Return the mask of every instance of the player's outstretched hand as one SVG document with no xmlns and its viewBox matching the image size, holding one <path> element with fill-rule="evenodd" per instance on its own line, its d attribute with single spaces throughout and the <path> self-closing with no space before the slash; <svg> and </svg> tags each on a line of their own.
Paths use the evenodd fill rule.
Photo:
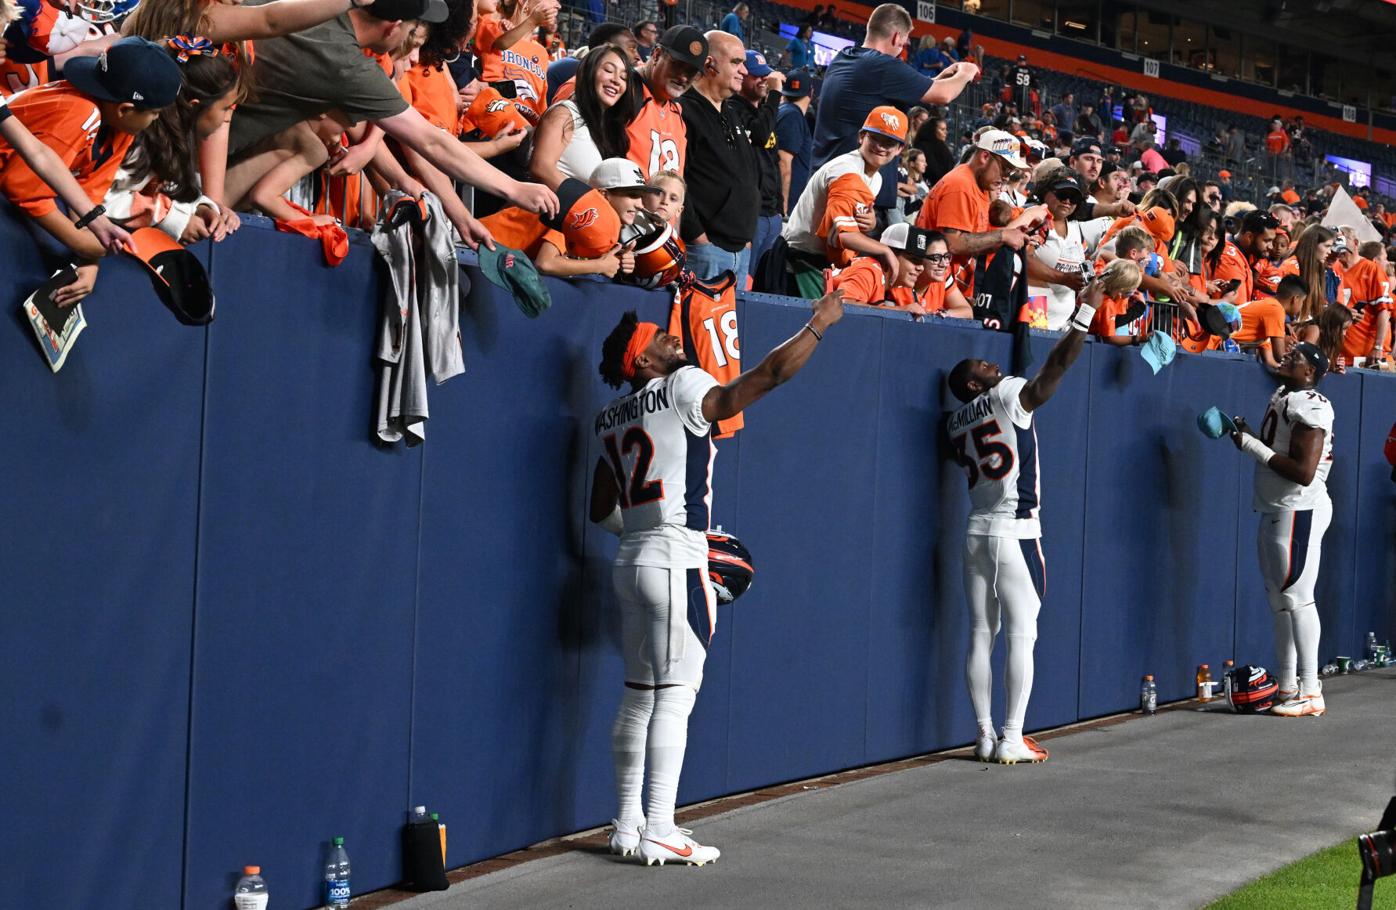
<svg viewBox="0 0 1396 910">
<path fill-rule="evenodd" d="M 835 289 L 814 302 L 812 322 L 818 322 L 817 327 L 821 332 L 836 323 L 842 318 L 844 311 L 843 294 L 842 289 Z"/>
<path fill-rule="evenodd" d="M 1231 439 L 1238 449 L 1242 450 L 1242 439 L 1243 435 L 1255 435 L 1243 417 L 1239 416 L 1235 416 L 1232 421 L 1236 427 L 1236 431 L 1231 434 Z"/>
</svg>

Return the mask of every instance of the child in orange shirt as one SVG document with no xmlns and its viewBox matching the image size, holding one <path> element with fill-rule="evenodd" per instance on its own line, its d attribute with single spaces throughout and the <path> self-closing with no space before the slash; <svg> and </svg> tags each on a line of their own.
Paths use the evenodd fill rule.
<svg viewBox="0 0 1396 910">
<path fill-rule="evenodd" d="M 633 224 L 646 196 L 658 192 L 658 188 L 646 183 L 638 166 L 626 159 L 605 159 L 591 175 L 591 188 L 576 179 L 566 179 L 559 188 L 560 217 L 545 224 L 538 216 L 516 207 L 510 207 L 480 220 L 499 243 L 522 251 L 532 259 L 541 274 L 565 278 L 596 274 L 609 278 L 634 272 L 634 253 L 628 246 L 624 248 L 618 242 L 623 226 Z"/>
<path fill-rule="evenodd" d="M 1146 341 L 1149 333 L 1148 318 L 1149 306 L 1137 292 L 1142 278 L 1139 264 L 1129 259 L 1119 258 L 1110 263 L 1095 280 L 1101 284 L 1102 299 L 1091 325 L 1091 334 L 1114 346 L 1137 346 Z"/>
<path fill-rule="evenodd" d="M 73 58 L 64 68 L 65 79 L 32 89 L 10 100 L 8 110 L 38 141 L 55 151 L 90 201 L 97 204 L 103 199 L 136 135 L 153 123 L 162 109 L 175 101 L 183 81 L 178 65 L 158 44 L 135 37 L 118 40 L 99 56 Z M 105 253 L 102 244 L 82 230 L 93 210 L 76 222 L 57 209 L 57 192 L 36 174 L 9 142 L 0 146 L 0 191 L 47 231 L 85 260 L 78 268 L 78 281 L 54 293 L 54 301 L 67 307 L 89 294 L 97 278 L 96 259 Z"/>
<path fill-rule="evenodd" d="M 1391 283 L 1386 270 L 1386 249 L 1379 240 L 1361 244 L 1356 253 L 1347 250 L 1342 256 L 1345 268 L 1338 295 L 1339 301 L 1355 313 L 1355 322 L 1345 333 L 1342 352 L 1349 361 L 1365 356 L 1368 366 L 1380 365 L 1391 351 L 1390 323 L 1392 306 Z"/>
</svg>

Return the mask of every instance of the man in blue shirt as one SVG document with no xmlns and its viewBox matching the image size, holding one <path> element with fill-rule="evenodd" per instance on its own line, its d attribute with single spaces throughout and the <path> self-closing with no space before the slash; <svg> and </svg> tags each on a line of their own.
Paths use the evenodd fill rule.
<svg viewBox="0 0 1396 910">
<path fill-rule="evenodd" d="M 745 45 L 746 39 L 744 24 L 749 15 L 749 6 L 744 2 L 739 2 L 733 8 L 722 20 L 719 26 L 719 30 L 734 35 Z"/>
<path fill-rule="evenodd" d="M 794 206 L 805 186 L 811 173 L 812 137 L 807 115 L 810 104 L 811 76 L 807 70 L 793 70 L 788 73 L 784 86 L 780 91 L 783 99 L 777 114 L 776 134 L 784 213 L 788 214 Z"/>
<path fill-rule="evenodd" d="M 827 69 L 822 83 L 815 131 L 812 167 L 816 169 L 832 158 L 857 148 L 859 131 L 872 108 L 885 104 L 904 110 L 917 104 L 945 105 L 954 100 L 979 71 L 974 64 L 962 61 L 949 66 L 933 79 L 901 61 L 899 56 L 911 41 L 912 19 L 906 9 L 895 3 L 884 3 L 876 8 L 869 18 L 863 45 L 841 49 Z M 875 203 L 881 215 L 895 206 L 897 186 L 896 160 L 882 171 L 882 189 Z"/>
</svg>

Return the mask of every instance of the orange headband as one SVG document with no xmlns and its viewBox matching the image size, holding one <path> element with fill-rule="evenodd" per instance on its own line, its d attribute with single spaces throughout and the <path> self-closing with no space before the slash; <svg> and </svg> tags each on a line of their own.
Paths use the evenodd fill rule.
<svg viewBox="0 0 1396 910">
<path fill-rule="evenodd" d="M 623 377 L 628 380 L 633 379 L 635 370 L 635 361 L 640 354 L 644 352 L 659 331 L 659 325 L 649 322 L 639 322 L 627 346 L 622 358 L 621 367 Z"/>
</svg>

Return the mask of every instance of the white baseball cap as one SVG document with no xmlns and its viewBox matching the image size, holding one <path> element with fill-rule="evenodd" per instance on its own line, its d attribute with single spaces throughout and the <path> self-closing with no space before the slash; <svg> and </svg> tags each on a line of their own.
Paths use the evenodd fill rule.
<svg viewBox="0 0 1396 910">
<path fill-rule="evenodd" d="M 649 192 L 660 192 L 659 188 L 648 184 L 639 166 L 630 160 L 622 158 L 611 158 L 602 161 L 592 172 L 589 182 L 592 188 L 610 190 L 639 190 Z"/>
<path fill-rule="evenodd" d="M 975 143 L 975 148 L 991 152 L 998 156 L 1017 169 L 1026 170 L 1029 166 L 1023 156 L 1021 141 L 1015 136 L 1008 132 L 1001 130 L 986 130 Z"/>
</svg>

